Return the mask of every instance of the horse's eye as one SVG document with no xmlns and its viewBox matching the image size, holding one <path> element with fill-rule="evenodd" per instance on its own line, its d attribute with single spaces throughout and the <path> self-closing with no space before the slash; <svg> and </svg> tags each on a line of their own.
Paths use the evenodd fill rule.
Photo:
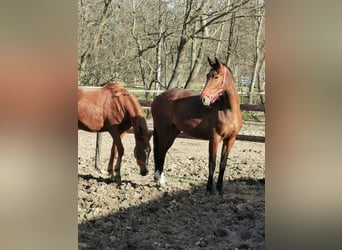
<svg viewBox="0 0 342 250">
<path fill-rule="evenodd" d="M 218 76 L 214 76 L 214 79 L 218 79 L 220 77 Z"/>
</svg>

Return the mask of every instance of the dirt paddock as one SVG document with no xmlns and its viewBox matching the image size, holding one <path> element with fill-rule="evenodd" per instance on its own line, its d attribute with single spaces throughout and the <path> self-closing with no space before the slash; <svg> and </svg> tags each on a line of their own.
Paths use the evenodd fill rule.
<svg viewBox="0 0 342 250">
<path fill-rule="evenodd" d="M 162 188 L 157 188 L 153 181 L 154 164 L 152 151 L 150 158 L 149 173 L 146 177 L 139 176 L 139 169 L 133 156 L 134 138 L 133 134 L 127 134 L 123 141 L 125 152 L 121 166 L 122 186 L 116 186 L 105 172 L 107 167 L 112 140 L 108 133 L 102 133 L 100 169 L 104 172 L 99 173 L 93 169 L 96 134 L 79 131 L 78 148 L 78 235 L 78 249 L 261 249 L 265 248 L 265 200 L 264 196 L 265 164 L 265 144 L 259 143 L 236 141 L 229 158 L 223 185 L 224 195 L 206 195 L 206 184 L 208 172 L 208 141 L 177 138 L 167 155 L 164 168 L 166 180 L 166 186 Z M 242 133 L 253 135 L 264 135 L 264 126 L 250 125 L 243 127 Z M 219 168 L 216 167 L 215 179 Z"/>
</svg>

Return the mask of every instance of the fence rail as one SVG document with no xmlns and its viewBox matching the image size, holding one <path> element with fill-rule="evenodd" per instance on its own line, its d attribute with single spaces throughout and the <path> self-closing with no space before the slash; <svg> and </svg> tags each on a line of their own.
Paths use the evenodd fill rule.
<svg viewBox="0 0 342 250">
<path fill-rule="evenodd" d="M 256 111 L 265 112 L 265 106 L 263 105 L 258 105 L 244 104 L 240 104 L 240 109 L 246 111 Z M 152 101 L 139 101 L 142 107 L 149 108 L 151 107 Z"/>
<path fill-rule="evenodd" d="M 240 134 L 239 134 L 236 139 L 238 140 L 245 141 L 257 142 L 261 143 L 265 143 L 265 136 L 244 135 Z M 255 105 L 245 104 L 241 104 L 240 106 L 241 110 L 248 111 L 258 111 L 265 112 L 265 106 L 263 105 Z M 150 101 L 139 101 L 142 107 L 144 108 L 148 108 L 150 109 L 152 102 Z M 199 138 L 195 138 L 183 133 L 178 134 L 178 138 L 194 139 L 198 139 Z M 127 132 L 132 133 L 133 133 L 133 130 L 131 129 Z M 150 126 L 149 130 L 151 131 L 154 129 Z"/>
<path fill-rule="evenodd" d="M 156 90 L 134 89 L 126 89 L 131 93 L 161 93 L 167 90 L 164 89 Z M 246 92 L 238 91 L 238 94 L 241 95 L 265 95 L 265 92 Z M 100 86 L 79 86 L 83 88 L 88 88 L 92 89 L 101 88 Z M 197 92 L 200 93 L 200 91 Z"/>
<path fill-rule="evenodd" d="M 236 140 L 244 141 L 248 141 L 261 143 L 265 143 L 265 136 L 261 136 L 247 135 L 238 134 Z M 203 140 L 198 138 L 190 136 L 182 132 L 177 136 L 177 138 L 192 139 L 199 140 Z M 134 133 L 133 128 L 131 128 L 126 132 L 129 133 Z M 151 132 L 154 130 L 150 129 L 148 130 Z"/>
<path fill-rule="evenodd" d="M 240 134 L 238 135 L 237 136 L 237 140 L 254 142 L 265 143 L 265 136 L 244 135 Z M 240 104 L 240 109 L 244 111 L 252 111 L 265 112 L 265 107 L 266 106 L 262 105 Z M 155 93 L 159 94 L 165 91 L 166 90 L 143 90 L 131 89 L 127 89 L 129 92 L 134 93 Z M 139 101 L 139 102 L 143 108 L 145 108 L 150 109 L 151 107 L 152 101 Z M 180 133 L 177 138 L 195 139 L 199 139 L 190 136 L 184 133 Z M 253 92 L 253 94 L 257 94 L 264 95 L 266 94 L 263 92 Z M 129 133 L 133 133 L 133 129 L 132 128 L 127 131 Z M 239 92 L 240 95 L 248 94 L 249 93 L 245 93 Z M 154 129 L 150 126 L 149 130 L 151 131 Z M 88 87 L 91 88 L 99 88 L 97 87 Z"/>
</svg>

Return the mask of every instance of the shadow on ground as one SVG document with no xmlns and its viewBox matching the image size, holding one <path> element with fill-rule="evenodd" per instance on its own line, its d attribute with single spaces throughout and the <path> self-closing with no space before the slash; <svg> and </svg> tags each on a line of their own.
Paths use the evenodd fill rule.
<svg viewBox="0 0 342 250">
<path fill-rule="evenodd" d="M 79 181 L 87 182 L 93 180 L 92 186 L 98 183 L 102 185 L 113 185 L 113 190 L 121 190 L 120 195 L 124 196 L 117 200 L 118 211 L 99 218 L 86 220 L 78 225 L 78 231 L 79 249 L 217 249 L 265 249 L 265 225 L 264 220 L 265 210 L 264 187 L 264 179 L 260 180 L 245 179 L 232 181 L 224 183 L 224 195 L 214 195 L 210 196 L 206 194 L 204 183 L 193 185 L 189 190 L 159 189 L 152 184 L 146 184 L 142 187 L 137 183 L 129 181 L 123 182 L 120 187 L 105 178 L 88 175 L 79 176 Z M 128 208 L 120 207 L 120 200 L 130 199 L 130 197 L 136 197 L 136 204 L 131 204 Z M 144 196 L 155 192 L 160 198 L 142 202 L 138 200 L 144 200 Z M 101 200 L 95 201 L 93 206 L 99 206 Z M 128 185 L 130 188 L 124 191 Z"/>
</svg>

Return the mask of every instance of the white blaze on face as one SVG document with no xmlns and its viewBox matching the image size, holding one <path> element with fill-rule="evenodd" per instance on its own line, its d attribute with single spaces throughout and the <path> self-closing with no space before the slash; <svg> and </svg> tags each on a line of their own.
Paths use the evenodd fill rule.
<svg viewBox="0 0 342 250">
<path fill-rule="evenodd" d="M 165 180 L 164 173 L 161 173 L 161 175 L 159 170 L 157 170 L 154 175 L 154 178 L 158 186 L 162 186 L 165 185 Z"/>
</svg>

